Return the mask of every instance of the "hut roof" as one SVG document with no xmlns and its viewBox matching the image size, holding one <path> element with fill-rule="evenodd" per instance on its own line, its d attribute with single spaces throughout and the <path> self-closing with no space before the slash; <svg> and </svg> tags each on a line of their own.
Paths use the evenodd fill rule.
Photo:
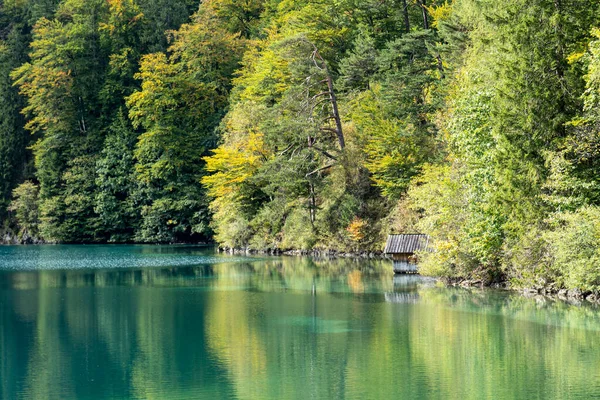
<svg viewBox="0 0 600 400">
<path fill-rule="evenodd" d="M 413 253 L 427 249 L 429 238 L 427 235 L 421 234 L 397 234 L 393 235 L 389 235 L 387 241 L 384 252 L 388 254 Z"/>
</svg>

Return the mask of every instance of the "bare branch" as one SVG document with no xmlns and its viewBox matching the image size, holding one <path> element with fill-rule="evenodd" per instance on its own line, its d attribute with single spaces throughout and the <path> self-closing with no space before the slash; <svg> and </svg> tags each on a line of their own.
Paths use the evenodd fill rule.
<svg viewBox="0 0 600 400">
<path fill-rule="evenodd" d="M 310 147 L 320 152 L 327 157 L 333 160 L 336 160 L 337 162 L 337 157 L 334 156 L 325 150 L 313 145 Z"/>
<path fill-rule="evenodd" d="M 308 177 L 312 175 L 316 174 L 320 172 L 328 169 L 336 165 L 335 164 L 334 162 L 323 167 L 317 169 L 311 172 L 306 174 L 305 177 Z"/>
<path fill-rule="evenodd" d="M 288 151 L 292 149 L 294 145 L 294 143 L 291 144 L 285 149 L 278 154 L 281 156 L 285 155 Z"/>
<path fill-rule="evenodd" d="M 321 92 L 313 96 L 312 97 L 313 100 L 321 96 L 327 95 L 331 95 L 331 92 L 329 91 L 323 91 L 325 92 Z"/>
<path fill-rule="evenodd" d="M 327 132 L 337 133 L 337 130 L 333 128 L 327 127 L 323 127 L 319 128 L 319 130 Z"/>
</svg>

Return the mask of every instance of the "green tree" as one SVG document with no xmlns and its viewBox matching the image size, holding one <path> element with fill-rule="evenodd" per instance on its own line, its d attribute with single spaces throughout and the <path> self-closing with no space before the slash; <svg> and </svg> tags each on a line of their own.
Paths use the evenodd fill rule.
<svg viewBox="0 0 600 400">
<path fill-rule="evenodd" d="M 96 189 L 94 209 L 101 221 L 102 227 L 100 231 L 104 232 L 109 242 L 123 242 L 132 241 L 140 220 L 140 211 L 136 197 L 137 183 L 134 173 L 134 148 L 137 137 L 125 115 L 121 114 L 119 118 L 114 122 L 107 137 L 99 158 L 96 163 Z"/>
<path fill-rule="evenodd" d="M 142 47 L 139 49 L 142 54 L 165 51 L 169 46 L 166 34 L 167 31 L 176 30 L 183 24 L 189 21 L 190 16 L 197 10 L 201 0 L 136 0 L 144 16 L 144 20 L 140 36 L 141 43 Z"/>
<path fill-rule="evenodd" d="M 171 33 L 173 42 L 170 48 L 170 56 L 160 52 L 143 57 L 140 73 L 136 77 L 142 81 L 141 89 L 128 97 L 129 115 L 135 128 L 143 129 L 135 149 L 136 165 L 136 176 L 140 183 L 139 193 L 142 203 L 142 223 L 136 239 L 144 241 L 171 241 L 187 239 L 193 234 L 207 234 L 208 215 L 202 189 L 199 182 L 204 172 L 203 157 L 216 140 L 215 131 L 227 105 L 231 79 L 241 57 L 242 42 L 237 39 L 237 35 L 227 32 L 210 8 L 201 8 L 194 18 L 192 23 L 183 25 L 180 30 Z"/>
<path fill-rule="evenodd" d="M 419 199 L 421 193 L 417 188 L 412 196 L 416 205 L 427 215 L 432 212 L 441 221 L 459 220 L 460 224 L 442 234 L 432 231 L 438 251 L 464 255 L 445 261 L 443 274 L 492 279 L 505 275 L 522 283 L 544 278 L 541 240 L 554 206 L 548 199 L 548 194 L 562 168 L 554 156 L 569 135 L 565 124 L 576 115 L 581 104 L 576 93 L 583 93 L 582 73 L 578 67 L 568 65 L 568 55 L 580 49 L 588 40 L 590 27 L 596 17 L 597 4 L 585 1 L 572 9 L 565 3 L 549 1 L 478 2 L 465 0 L 452 3 L 452 16 L 444 20 L 447 41 L 455 51 L 463 51 L 461 58 L 454 55 L 448 58 L 458 62 L 449 94 L 448 107 L 442 119 L 442 130 L 449 145 L 448 164 L 459 173 L 449 178 L 461 186 L 465 200 L 462 209 L 446 207 L 447 200 L 432 198 L 429 205 Z M 433 191 L 448 184 L 429 174 L 423 187 Z M 457 40 L 456 30 L 462 30 L 462 39 Z M 466 39 L 468 46 L 455 45 Z"/>
<path fill-rule="evenodd" d="M 102 70 L 105 65 L 106 54 L 98 33 L 99 21 L 107 11 L 103 1 L 87 2 L 68 0 L 60 4 L 54 20 L 42 18 L 36 23 L 30 56 L 31 61 L 18 68 L 13 74 L 22 94 L 27 97 L 28 104 L 23 110 L 29 117 L 26 127 L 40 137 L 34 147 L 36 174 L 40 184 L 42 222 L 41 231 L 48 240 L 88 240 L 94 238 L 90 228 L 78 233 L 74 227 L 94 227 L 95 223 L 88 204 L 84 213 L 67 212 L 70 192 L 82 195 L 90 190 L 87 172 L 79 179 L 75 175 L 88 169 L 79 167 L 90 159 L 89 154 L 96 151 L 99 141 L 97 88 L 102 86 Z"/>
<path fill-rule="evenodd" d="M 27 149 L 32 139 L 24 129 L 25 119 L 20 112 L 25 105 L 25 101 L 14 86 L 10 74 L 13 70 L 27 61 L 28 46 L 31 39 L 31 25 L 39 18 L 45 16 L 51 16 L 58 2 L 57 0 L 38 0 L 22 1 L 10 0 L 2 3 L 0 9 L 0 129 L 0 220 L 6 217 L 5 211 L 11 196 L 12 189 L 24 179 L 32 178 L 33 172 L 30 153 Z"/>
<path fill-rule="evenodd" d="M 8 209 L 15 214 L 15 218 L 20 228 L 19 234 L 19 238 L 26 242 L 32 239 L 37 239 L 39 234 L 39 214 L 38 199 L 39 187 L 31 181 L 26 181 L 13 190 L 13 199 Z"/>
<path fill-rule="evenodd" d="M 29 142 L 24 126 L 24 119 L 20 113 L 20 109 L 24 103 L 17 90 L 12 87 L 12 81 L 9 74 L 23 58 L 24 38 L 13 30 L 7 39 L 0 46 L 0 177 L 0 218 L 5 217 L 5 213 L 12 190 L 26 172 L 27 156 L 26 147 Z"/>
</svg>

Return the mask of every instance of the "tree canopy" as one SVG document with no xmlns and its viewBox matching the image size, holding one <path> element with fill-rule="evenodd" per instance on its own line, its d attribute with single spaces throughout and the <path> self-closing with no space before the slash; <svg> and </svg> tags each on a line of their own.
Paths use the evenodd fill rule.
<svg viewBox="0 0 600 400">
<path fill-rule="evenodd" d="M 583 288 L 600 288 L 600 274 L 595 273 L 595 239 L 599 202 L 600 6 L 596 0 L 366 0 L 243 0 L 160 0 L 8 0 L 0 5 L 0 214 L 2 233 L 16 241 L 77 242 L 182 242 L 215 241 L 222 247 L 268 250 L 380 251 L 387 233 L 427 233 L 435 251 L 422 255 L 424 273 L 484 281 L 509 280 L 518 285 L 558 285 Z"/>
</svg>

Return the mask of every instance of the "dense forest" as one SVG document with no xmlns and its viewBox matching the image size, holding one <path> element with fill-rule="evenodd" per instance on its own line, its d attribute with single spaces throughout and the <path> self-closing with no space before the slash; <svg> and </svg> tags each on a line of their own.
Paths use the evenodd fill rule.
<svg viewBox="0 0 600 400">
<path fill-rule="evenodd" d="M 434 250 L 422 255 L 423 273 L 490 282 L 509 279 L 514 285 L 600 289 L 600 92 L 600 2 L 592 0 L 168 0 L 5 0 L 0 7 L 0 215 L 4 242 L 194 242 L 214 240 L 225 248 L 379 251 L 388 232 L 428 233 Z"/>
</svg>

